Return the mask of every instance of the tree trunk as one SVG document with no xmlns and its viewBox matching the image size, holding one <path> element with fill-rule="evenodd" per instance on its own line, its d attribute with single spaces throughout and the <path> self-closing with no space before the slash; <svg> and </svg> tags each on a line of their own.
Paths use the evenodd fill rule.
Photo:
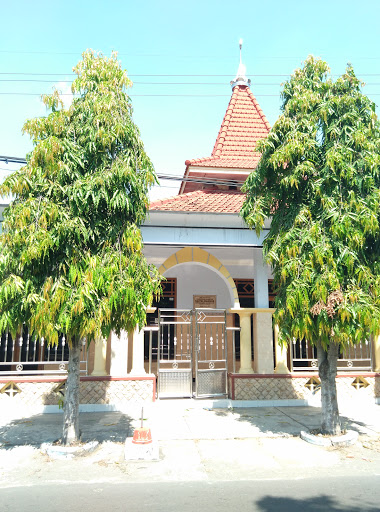
<svg viewBox="0 0 380 512">
<path fill-rule="evenodd" d="M 319 374 L 321 382 L 322 421 L 321 426 L 322 433 L 330 435 L 341 435 L 341 429 L 338 406 L 336 385 L 337 363 L 339 352 L 339 345 L 333 342 L 329 346 L 326 351 L 319 342 L 317 347 L 319 370 Z"/>
<path fill-rule="evenodd" d="M 81 344 L 79 339 L 73 339 L 72 344 L 69 350 L 69 360 L 68 375 L 65 388 L 64 413 L 62 444 L 67 445 L 73 444 L 79 440 L 79 395 L 80 373 L 80 364 Z"/>
</svg>

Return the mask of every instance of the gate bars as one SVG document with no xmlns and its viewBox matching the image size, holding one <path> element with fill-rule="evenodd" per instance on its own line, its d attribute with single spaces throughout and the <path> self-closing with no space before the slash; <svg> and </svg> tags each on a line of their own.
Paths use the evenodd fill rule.
<svg viewBox="0 0 380 512">
<path fill-rule="evenodd" d="M 191 397 L 194 393 L 197 397 L 216 396 L 227 396 L 227 348 L 226 325 L 226 311 L 221 309 L 160 309 L 158 315 L 158 327 L 159 333 L 157 367 L 157 391 L 159 397 Z"/>
</svg>

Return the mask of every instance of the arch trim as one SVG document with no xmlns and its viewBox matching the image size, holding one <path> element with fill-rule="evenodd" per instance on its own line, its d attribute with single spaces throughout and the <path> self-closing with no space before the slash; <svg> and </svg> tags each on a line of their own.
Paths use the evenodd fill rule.
<svg viewBox="0 0 380 512">
<path fill-rule="evenodd" d="M 159 272 L 163 275 L 169 269 L 179 264 L 192 262 L 201 264 L 212 267 L 223 279 L 229 286 L 233 295 L 234 307 L 240 307 L 240 304 L 237 289 L 234 281 L 229 272 L 219 259 L 208 252 L 198 247 L 185 247 L 168 257 L 159 268 Z"/>
</svg>

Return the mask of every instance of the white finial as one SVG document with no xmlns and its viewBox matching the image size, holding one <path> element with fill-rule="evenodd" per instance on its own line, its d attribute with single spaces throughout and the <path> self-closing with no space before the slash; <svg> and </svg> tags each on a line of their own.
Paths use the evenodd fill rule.
<svg viewBox="0 0 380 512">
<path fill-rule="evenodd" d="M 239 40 L 240 60 L 238 70 L 235 78 L 231 83 L 232 88 L 233 88 L 237 85 L 244 85 L 249 86 L 251 82 L 246 76 L 246 67 L 242 62 L 242 48 L 243 40 L 241 39 Z"/>
</svg>

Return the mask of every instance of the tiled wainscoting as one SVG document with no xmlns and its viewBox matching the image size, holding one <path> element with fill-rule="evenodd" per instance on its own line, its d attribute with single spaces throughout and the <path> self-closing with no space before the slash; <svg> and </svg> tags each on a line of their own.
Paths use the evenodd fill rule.
<svg viewBox="0 0 380 512">
<path fill-rule="evenodd" d="M 267 401 L 290 400 L 303 400 L 309 402 L 314 402 L 320 398 L 320 381 L 317 373 L 299 374 L 294 374 L 287 375 L 251 375 L 229 374 L 229 380 L 230 398 L 233 400 L 263 400 Z M 374 401 L 380 397 L 380 374 L 372 373 L 348 373 L 336 375 L 338 401 L 358 399 Z"/>
<path fill-rule="evenodd" d="M 150 401 L 155 401 L 156 383 L 154 375 L 140 378 L 90 377 L 82 377 L 80 384 L 80 405 L 88 405 L 87 409 L 91 410 L 91 405 L 96 406 L 112 407 L 121 410 L 126 403 Z M 65 378 L 15 378 L 9 377 L 0 379 L 0 409 L 6 411 L 7 407 L 27 409 L 35 408 L 39 413 L 47 406 L 59 406 L 63 400 Z"/>
</svg>

